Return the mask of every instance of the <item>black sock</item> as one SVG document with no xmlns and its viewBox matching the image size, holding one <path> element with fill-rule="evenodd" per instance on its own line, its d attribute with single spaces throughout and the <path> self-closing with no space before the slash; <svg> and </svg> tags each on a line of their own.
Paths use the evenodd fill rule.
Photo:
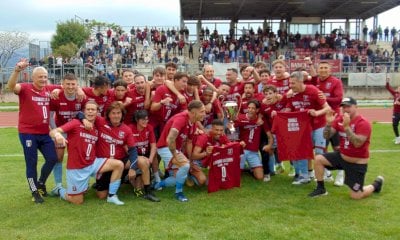
<svg viewBox="0 0 400 240">
<path fill-rule="evenodd" d="M 116 194 L 108 194 L 109 197 L 112 197 Z"/>
<path fill-rule="evenodd" d="M 150 185 L 148 184 L 149 185 L 144 185 L 144 187 L 145 193 L 149 193 L 151 189 Z"/>
<path fill-rule="evenodd" d="M 374 186 L 374 191 L 379 187 L 379 183 L 376 181 L 375 180 L 372 184 L 373 188 Z"/>
<path fill-rule="evenodd" d="M 324 185 L 324 181 L 317 181 L 317 188 L 325 189 Z"/>
</svg>

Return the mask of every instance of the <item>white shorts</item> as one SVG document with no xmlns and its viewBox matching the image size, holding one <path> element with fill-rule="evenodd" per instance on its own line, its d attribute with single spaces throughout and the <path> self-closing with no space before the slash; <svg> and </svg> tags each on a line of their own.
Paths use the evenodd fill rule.
<svg viewBox="0 0 400 240">
<path fill-rule="evenodd" d="M 96 158 L 93 164 L 81 169 L 67 169 L 66 171 L 67 193 L 69 195 L 77 195 L 82 194 L 87 191 L 89 185 L 90 176 L 98 178 L 102 175 L 98 174 L 108 159 L 106 158 Z"/>
</svg>

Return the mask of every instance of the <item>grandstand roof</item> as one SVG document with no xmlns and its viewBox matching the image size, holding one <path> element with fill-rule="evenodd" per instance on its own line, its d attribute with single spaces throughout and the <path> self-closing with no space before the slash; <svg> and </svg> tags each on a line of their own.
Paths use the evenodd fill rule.
<svg viewBox="0 0 400 240">
<path fill-rule="evenodd" d="M 243 20 L 276 19 L 291 17 L 322 17 L 328 19 L 367 19 L 397 6 L 400 4 L 400 0 L 212 0 L 180 0 L 181 12 L 183 20 Z"/>
</svg>

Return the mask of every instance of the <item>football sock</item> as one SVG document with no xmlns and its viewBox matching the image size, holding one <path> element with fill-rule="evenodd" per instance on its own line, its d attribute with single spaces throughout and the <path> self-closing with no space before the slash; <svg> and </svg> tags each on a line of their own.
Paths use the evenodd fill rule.
<svg viewBox="0 0 400 240">
<path fill-rule="evenodd" d="M 121 180 L 119 179 L 117 180 L 113 181 L 115 182 L 110 182 L 109 187 L 109 195 L 111 198 L 114 194 L 115 195 L 119 188 L 121 183 Z"/>
<path fill-rule="evenodd" d="M 65 200 L 66 200 L 66 189 L 64 188 L 60 188 L 59 193 L 60 197 Z"/>
<path fill-rule="evenodd" d="M 57 162 L 54 167 L 53 170 L 54 178 L 56 185 L 62 183 L 62 164 L 61 162 Z"/>
<path fill-rule="evenodd" d="M 325 189 L 324 185 L 324 181 L 317 181 L 317 188 Z"/>
</svg>

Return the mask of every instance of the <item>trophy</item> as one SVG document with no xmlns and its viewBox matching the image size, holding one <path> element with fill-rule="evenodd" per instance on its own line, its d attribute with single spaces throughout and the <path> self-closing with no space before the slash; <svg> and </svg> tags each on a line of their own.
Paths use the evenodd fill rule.
<svg viewBox="0 0 400 240">
<path fill-rule="evenodd" d="M 231 127 L 230 126 L 229 130 L 231 133 L 235 133 L 234 121 L 236 120 L 237 116 L 239 113 L 241 108 L 242 100 L 240 94 L 235 94 L 234 97 L 236 100 L 237 101 L 233 101 L 229 100 L 225 101 L 225 97 L 221 95 L 219 98 L 220 101 L 224 111 L 222 111 L 224 116 L 224 118 L 228 119 Z"/>
</svg>

